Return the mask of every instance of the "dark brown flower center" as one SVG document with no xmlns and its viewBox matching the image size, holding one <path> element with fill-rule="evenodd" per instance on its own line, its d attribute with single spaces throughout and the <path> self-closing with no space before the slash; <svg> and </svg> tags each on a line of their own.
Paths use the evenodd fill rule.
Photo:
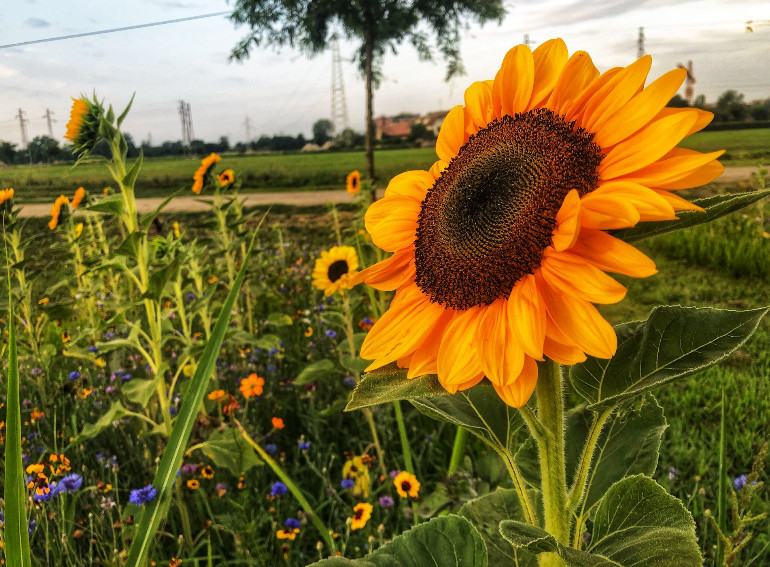
<svg viewBox="0 0 770 567">
<path fill-rule="evenodd" d="M 401 485 L 402 490 L 407 493 L 411 490 L 411 485 L 409 481 L 403 481 Z"/>
<path fill-rule="evenodd" d="M 348 273 L 348 266 L 347 261 L 343 260 L 337 260 L 329 265 L 327 273 L 329 280 L 333 283 L 340 279 L 344 274 Z"/>
<path fill-rule="evenodd" d="M 426 195 L 419 216 L 415 247 L 416 283 L 432 301 L 459 310 L 486 305 L 509 295 L 515 283 L 526 274 L 532 274 L 539 267 L 543 250 L 550 244 L 558 212 L 568 192 L 574 188 L 582 196 L 595 189 L 599 180 L 597 168 L 602 158 L 601 148 L 592 141 L 593 135 L 546 108 L 497 119 L 468 140 Z"/>
<path fill-rule="evenodd" d="M 354 518 L 355 520 L 359 520 L 363 517 L 364 511 L 363 507 L 354 511 Z"/>
</svg>

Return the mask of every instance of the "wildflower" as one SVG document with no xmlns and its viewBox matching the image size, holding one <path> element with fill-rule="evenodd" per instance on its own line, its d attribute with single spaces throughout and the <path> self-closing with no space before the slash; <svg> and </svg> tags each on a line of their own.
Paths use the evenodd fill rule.
<svg viewBox="0 0 770 567">
<path fill-rule="evenodd" d="M 350 246 L 336 246 L 327 251 L 323 251 L 320 257 L 316 260 L 312 274 L 313 285 L 318 289 L 322 290 L 327 297 L 336 292 L 342 293 L 351 287 L 350 280 L 356 273 L 358 266 L 358 260 L 356 250 Z"/>
<path fill-rule="evenodd" d="M 86 195 L 85 189 L 81 185 L 76 191 L 70 204 L 71 208 L 77 208 L 80 204 Z"/>
<path fill-rule="evenodd" d="M 25 469 L 27 474 L 35 474 L 44 472 L 45 468 L 45 465 L 41 463 L 35 463 L 37 464 L 32 464 L 30 465 Z"/>
<path fill-rule="evenodd" d="M 299 440 L 298 445 L 300 451 L 307 451 L 310 447 L 310 442 L 300 441 Z"/>
<path fill-rule="evenodd" d="M 347 175 L 346 182 L 346 189 L 349 194 L 354 195 L 359 192 L 360 188 L 360 173 L 357 169 Z"/>
<path fill-rule="evenodd" d="M 309 338 L 310 337 L 313 335 L 313 331 L 312 327 L 307 327 L 306 331 L 304 332 L 304 336 Z"/>
<path fill-rule="evenodd" d="M 81 388 L 78 392 L 78 397 L 82 399 L 86 399 L 93 391 L 93 388 L 85 387 Z"/>
<path fill-rule="evenodd" d="M 733 479 L 733 484 L 736 490 L 741 490 L 748 482 L 747 474 L 743 474 Z M 758 481 L 753 481 L 751 485 L 756 485 Z"/>
<path fill-rule="evenodd" d="M 387 495 L 382 495 L 378 500 L 381 507 L 385 508 L 389 508 L 393 506 L 394 502 L 393 498 Z"/>
<path fill-rule="evenodd" d="M 342 471 L 342 477 L 348 481 L 346 484 L 353 483 L 350 487 L 352 496 L 359 498 L 368 498 L 371 488 L 371 481 L 368 468 L 366 464 L 364 456 L 353 456 L 344 463 Z M 344 484 L 342 488 L 347 488 Z"/>
<path fill-rule="evenodd" d="M 207 396 L 208 400 L 221 401 L 227 396 L 227 394 L 224 390 L 220 389 L 210 392 Z"/>
<path fill-rule="evenodd" d="M 272 455 L 276 453 L 278 449 L 276 445 L 272 443 L 269 443 L 265 445 L 265 450 L 268 454 Z"/>
<path fill-rule="evenodd" d="M 69 379 L 71 380 L 75 380 L 81 377 L 81 375 L 79 371 L 71 371 L 69 374 Z"/>
<path fill-rule="evenodd" d="M 45 298 L 41 298 L 38 302 L 39 305 L 45 305 L 49 303 L 49 298 L 47 297 L 43 297 Z"/>
<path fill-rule="evenodd" d="M 0 190 L 0 204 L 2 204 L 6 202 L 10 202 L 13 198 L 14 194 L 14 190 L 13 188 L 10 188 L 6 189 Z"/>
<path fill-rule="evenodd" d="M 368 317 L 364 317 L 358 324 L 360 329 L 364 331 L 367 331 L 371 329 L 376 321 L 376 319 L 372 319 Z"/>
<path fill-rule="evenodd" d="M 247 378 L 242 379 L 239 388 L 244 398 L 248 398 L 257 396 L 261 396 L 263 392 L 264 380 L 255 373 L 251 373 Z"/>
<path fill-rule="evenodd" d="M 357 530 L 363 528 L 371 517 L 373 506 L 368 503 L 359 503 L 353 507 L 353 515 L 351 523 L 351 530 Z"/>
<path fill-rule="evenodd" d="M 270 496 L 275 497 L 285 495 L 288 489 L 284 483 L 278 481 L 271 485 L 271 489 Z"/>
<path fill-rule="evenodd" d="M 82 222 L 80 222 L 75 225 L 74 236 L 74 238 L 77 239 L 81 236 L 84 226 Z"/>
<path fill-rule="evenodd" d="M 226 494 L 228 489 L 226 484 L 222 483 L 217 483 L 215 488 L 217 492 L 217 497 L 221 498 Z"/>
<path fill-rule="evenodd" d="M 288 539 L 293 541 L 296 537 L 300 530 L 297 528 L 291 530 L 287 530 L 279 529 L 276 533 L 276 537 L 279 539 Z"/>
<path fill-rule="evenodd" d="M 362 281 L 382 290 L 397 290 L 390 307 L 367 335 L 359 355 L 372 361 L 369 371 L 393 362 L 409 367 L 408 378 L 434 373 L 448 393 L 470 388 L 486 376 L 506 403 L 517 408 L 528 402 L 537 380 L 537 361 L 546 357 L 568 366 L 585 360 L 587 355 L 610 359 L 618 348 L 615 331 L 593 305 L 620 302 L 627 290 L 604 271 L 640 278 L 656 273 L 655 264 L 638 250 L 605 231 L 633 226 L 640 221 L 671 220 L 679 210 L 701 210 L 672 192 L 714 180 L 724 168 L 715 160 L 722 152 L 706 154 L 675 148 L 684 137 L 705 127 L 713 115 L 694 108 L 676 109 L 664 107 L 685 79 L 685 70 L 675 69 L 642 89 L 652 61 L 648 55 L 627 67 L 600 74 L 584 51 L 569 57 L 563 40 L 547 40 L 532 53 L 527 45 L 515 46 L 505 57 L 494 81 L 474 82 L 465 92 L 466 106 L 454 106 L 445 119 L 435 146 L 439 160 L 427 171 L 408 171 L 392 179 L 383 198 L 369 206 L 364 222 L 376 245 L 395 254 L 352 278 L 352 285 Z"/>
<path fill-rule="evenodd" d="M 196 490 L 200 487 L 200 483 L 198 480 L 194 479 L 189 479 L 186 481 L 186 485 L 189 490 Z"/>
<path fill-rule="evenodd" d="M 36 407 L 32 410 L 30 417 L 30 423 L 34 423 L 36 421 L 45 417 L 45 412 L 41 411 Z"/>
<path fill-rule="evenodd" d="M 210 479 L 214 477 L 214 469 L 210 466 L 207 465 L 202 468 L 200 473 L 202 477 L 206 479 Z"/>
<path fill-rule="evenodd" d="M 336 331 L 330 329 L 325 331 L 325 335 L 329 338 L 333 338 L 336 337 Z"/>
<path fill-rule="evenodd" d="M 342 480 L 340 484 L 343 489 L 348 490 L 354 488 L 356 483 L 353 479 L 350 479 L 346 478 Z"/>
<path fill-rule="evenodd" d="M 179 567 L 183 564 L 182 560 L 178 558 L 172 557 L 172 558 L 169 563 L 169 567 Z"/>
<path fill-rule="evenodd" d="M 64 137 L 72 143 L 74 147 L 73 153 L 78 156 L 81 157 L 89 153 L 100 139 L 99 130 L 99 123 L 104 114 L 104 110 L 101 104 L 95 99 L 92 101 L 82 95 L 77 99 L 73 98 L 73 104 L 71 110 L 70 119 L 66 127 L 66 133 Z"/>
<path fill-rule="evenodd" d="M 415 476 L 405 471 L 401 471 L 394 479 L 394 485 L 399 495 L 403 498 L 410 497 L 414 499 L 417 499 L 419 495 L 420 483 Z"/>
<path fill-rule="evenodd" d="M 284 423 L 282 419 L 278 417 L 274 417 L 271 419 L 272 425 L 273 427 L 277 429 L 282 429 L 285 427 Z"/>
<path fill-rule="evenodd" d="M 186 463 L 182 465 L 181 469 L 181 473 L 186 475 L 190 475 L 195 474 L 199 466 L 198 464 L 194 463 Z"/>
<path fill-rule="evenodd" d="M 134 504 L 140 506 L 155 499 L 158 490 L 149 484 L 142 488 L 131 490 L 129 497 L 129 501 Z"/>
<path fill-rule="evenodd" d="M 232 169 L 227 169 L 217 176 L 220 186 L 224 187 L 225 186 L 230 184 L 234 182 L 234 173 Z"/>
<path fill-rule="evenodd" d="M 69 200 L 65 195 L 60 195 L 55 201 L 51 208 L 50 214 L 51 218 L 48 224 L 50 230 L 54 230 L 57 226 L 59 222 L 59 218 L 61 213 L 61 206 L 69 204 Z"/>
<path fill-rule="evenodd" d="M 173 233 L 175 237 L 176 238 L 180 238 L 181 234 L 179 222 L 178 221 L 174 221 L 172 225 L 173 229 Z"/>
<path fill-rule="evenodd" d="M 67 332 L 63 332 L 61 336 L 63 344 L 64 343 L 69 342 L 70 338 L 70 336 Z"/>
<path fill-rule="evenodd" d="M 72 493 L 77 492 L 81 487 L 83 482 L 83 478 L 77 473 L 73 473 L 66 476 L 59 480 L 57 487 L 59 492 L 63 492 Z"/>
<path fill-rule="evenodd" d="M 290 530 L 297 529 L 301 527 L 301 524 L 299 520 L 295 518 L 291 517 L 285 520 L 285 527 Z"/>
<path fill-rule="evenodd" d="M 205 179 L 213 165 L 221 160 L 221 156 L 214 153 L 212 153 L 202 160 L 199 167 L 193 175 L 194 183 L 191 190 L 196 194 L 199 194 L 203 188 Z"/>
</svg>

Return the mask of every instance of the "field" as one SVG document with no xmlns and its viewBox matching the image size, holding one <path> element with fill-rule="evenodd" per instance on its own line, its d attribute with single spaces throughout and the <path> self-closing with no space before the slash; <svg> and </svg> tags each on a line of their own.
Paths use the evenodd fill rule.
<svg viewBox="0 0 770 567">
<path fill-rule="evenodd" d="M 60 167 L 0 170 L 0 185 L 13 185 L 22 201 L 87 185 L 90 211 L 76 217 L 64 210 L 54 231 L 41 218 L 21 219 L 6 208 L 6 239 L 13 296 L 3 310 L 16 309 L 15 332 L 3 316 L 4 360 L 18 344 L 19 376 L 10 364 L 0 387 L 11 407 L 14 378 L 20 389 L 22 459 L 32 565 L 121 566 L 144 541 L 148 566 L 302 566 L 336 554 L 363 559 L 400 533 L 472 507 L 477 498 L 512 491 L 508 463 L 472 434 L 458 450 L 458 428 L 450 421 L 430 418 L 407 402 L 379 404 L 365 410 L 342 411 L 367 364 L 357 353 L 374 320 L 382 318 L 392 294 L 360 285 L 341 294 L 325 293 L 313 285 L 313 268 L 335 244 L 351 245 L 363 268 L 383 257 L 362 225 L 363 197 L 344 207 L 242 209 L 209 171 L 203 193 L 214 201 L 210 212 L 142 216 L 141 227 L 116 196 L 103 200 L 100 187 L 115 184 L 102 175 L 103 163 L 71 168 Z M 752 337 L 723 362 L 652 391 L 666 415 L 659 452 L 639 453 L 639 460 L 652 462 L 651 476 L 693 514 L 701 554 L 713 566 L 718 538 L 713 524 L 724 519 L 732 543 L 742 546 L 732 566 L 770 564 L 770 529 L 765 446 L 770 437 L 770 319 L 762 319 Z M 659 274 L 646 278 L 616 277 L 628 290 L 625 300 L 599 309 L 612 324 L 647 319 L 652 308 L 660 304 L 746 310 L 770 305 L 770 228 L 763 200 L 713 222 L 634 243 L 655 261 Z M 215 169 L 234 168 L 243 190 L 339 188 L 350 169 L 363 169 L 362 153 L 225 157 Z M 137 179 L 137 197 L 165 194 L 172 186 L 188 187 L 198 160 L 149 161 Z M 376 154 L 382 178 L 431 164 L 433 150 L 391 150 Z M 510 437 L 517 466 L 528 469 L 524 428 Z M 621 429 L 637 412 L 655 405 L 649 395 L 633 403 L 614 425 Z M 409 497 L 393 478 L 410 471 L 419 482 L 419 497 Z M 566 398 L 574 416 L 586 411 L 580 393 L 567 381 Z M 730 132 L 692 140 L 702 152 L 726 140 Z M 729 152 L 767 148 L 742 133 Z M 711 185 L 697 191 L 699 196 L 746 190 L 745 184 L 733 187 Z M 3 443 L 11 449 L 11 417 L 0 425 Z M 149 509 L 169 513 L 150 530 Z M 720 492 L 720 465 L 729 484 Z M 189 437 L 179 442 L 175 434 L 184 426 Z M 495 395 L 488 409 L 506 407 Z M 361 521 L 362 503 L 371 515 Z"/>
<path fill-rule="evenodd" d="M 275 155 L 225 155 L 223 164 L 238 171 L 242 192 L 261 191 L 296 191 L 338 189 L 343 187 L 346 175 L 353 170 L 365 171 L 365 157 L 362 151 L 351 152 Z M 25 188 L 17 197 L 20 202 L 52 202 L 60 194 L 70 192 L 81 185 L 93 193 L 98 193 L 112 182 L 101 162 L 85 163 L 74 170 L 68 165 L 50 165 L 18 166 L 0 170 L 0 186 Z M 770 159 L 767 141 L 770 137 L 770 129 L 700 132 L 687 139 L 684 146 L 704 152 L 728 148 L 724 161 L 727 166 L 754 166 L 761 162 L 768 163 Z M 195 169 L 196 158 L 169 159 L 150 159 L 144 165 L 137 184 L 137 197 L 163 197 L 176 190 L 185 190 L 191 183 L 190 171 Z M 377 173 L 381 185 L 399 172 L 411 169 L 426 169 L 436 160 L 433 148 L 378 150 L 375 155 Z"/>
</svg>

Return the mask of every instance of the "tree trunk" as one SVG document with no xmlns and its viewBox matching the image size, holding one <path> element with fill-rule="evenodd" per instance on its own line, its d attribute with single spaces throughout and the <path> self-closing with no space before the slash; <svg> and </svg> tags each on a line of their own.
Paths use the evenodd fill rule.
<svg viewBox="0 0 770 567">
<path fill-rule="evenodd" d="M 367 175 L 371 183 L 371 197 L 372 203 L 376 198 L 374 184 L 375 175 L 374 162 L 374 135 L 372 73 L 373 61 L 372 63 L 373 53 L 372 24 L 368 14 L 365 18 L 365 70 L 366 94 L 366 124 L 365 151 L 367 170 Z"/>
</svg>

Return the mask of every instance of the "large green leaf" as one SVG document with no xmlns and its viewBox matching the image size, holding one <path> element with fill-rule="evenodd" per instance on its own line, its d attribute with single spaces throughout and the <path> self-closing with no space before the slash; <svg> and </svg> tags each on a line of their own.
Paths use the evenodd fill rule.
<svg viewBox="0 0 770 567">
<path fill-rule="evenodd" d="M 128 400 L 144 407 L 146 406 L 156 390 L 156 384 L 155 380 L 134 378 L 123 385 L 121 389 Z"/>
<path fill-rule="evenodd" d="M 459 516 L 450 515 L 433 519 L 426 523 L 419 525 L 400 535 L 385 545 L 362 559 L 352 560 L 341 558 L 331 558 L 311 564 L 324 567 L 486 567 L 488 563 L 486 549 L 483 540 L 471 523 Z"/>
<path fill-rule="evenodd" d="M 91 211 L 107 213 L 117 216 L 121 216 L 125 211 L 125 206 L 123 198 L 121 194 L 117 194 L 108 196 L 93 203 L 87 207 L 87 210 Z"/>
<path fill-rule="evenodd" d="M 118 401 L 115 401 L 110 407 L 108 411 L 104 414 L 94 424 L 86 424 L 82 430 L 70 444 L 71 446 L 96 436 L 104 430 L 111 426 L 115 421 L 125 416 L 130 412 Z"/>
<path fill-rule="evenodd" d="M 722 360 L 739 347 L 753 334 L 762 318 L 770 308 L 740 311 L 674 306 L 663 306 L 654 309 L 647 321 L 627 323 L 617 326 L 618 347 L 615 356 L 609 360 L 590 357 L 584 362 L 571 368 L 570 378 L 575 390 L 589 402 L 589 409 L 596 410 L 621 403 L 630 398 L 644 393 L 658 386 L 708 367 Z"/>
<path fill-rule="evenodd" d="M 520 412 L 504 403 L 491 385 L 480 385 L 452 395 L 443 395 L 409 400 L 421 412 L 434 418 L 467 428 L 472 433 L 500 448 L 510 450 L 516 433 L 524 424 Z"/>
<path fill-rule="evenodd" d="M 146 232 L 137 230 L 129 234 L 113 252 L 113 256 L 124 256 L 129 257 L 135 260 L 137 257 L 138 248 L 141 244 L 142 238 L 146 237 Z"/>
<path fill-rule="evenodd" d="M 292 384 L 299 386 L 311 383 L 336 371 L 336 366 L 332 360 L 326 359 L 322 359 L 312 363 L 303 369 L 298 375 Z"/>
<path fill-rule="evenodd" d="M 233 428 L 227 428 L 220 431 L 216 431 L 211 434 L 207 441 L 198 447 L 202 452 L 212 460 L 217 468 L 226 468 L 236 477 L 246 472 L 253 467 L 263 464 L 253 449 L 248 445 L 239 431 Z"/>
<path fill-rule="evenodd" d="M 703 562 L 695 532 L 695 524 L 691 515 L 679 500 L 669 494 L 651 478 L 643 475 L 636 475 L 622 480 L 611 487 L 599 504 L 596 511 L 590 543 L 585 551 L 566 547 L 542 529 L 515 521 L 503 521 L 500 525 L 501 534 L 515 547 L 528 550 L 534 553 L 557 552 L 568 567 L 668 567 L 701 566 Z"/>
<path fill-rule="evenodd" d="M 364 374 L 352 394 L 350 401 L 345 409 L 349 411 L 388 402 L 433 396 L 446 395 L 446 391 L 440 384 L 435 375 L 428 375 L 407 380 L 407 370 L 398 368 L 394 364 L 384 368 Z"/>
<path fill-rule="evenodd" d="M 459 510 L 459 514 L 469 520 L 479 532 L 486 544 L 490 565 L 497 567 L 537 567 L 536 557 L 525 551 L 515 549 L 502 535 L 499 530 L 499 523 L 504 520 L 513 520 L 524 521 L 524 516 L 518 496 L 517 491 L 513 489 L 498 487 L 495 491 L 464 504 Z"/>
<path fill-rule="evenodd" d="M 613 235 L 627 242 L 633 242 L 668 232 L 706 223 L 740 209 L 770 195 L 770 190 L 765 190 L 734 194 L 723 194 L 691 201 L 705 210 L 705 212 L 691 211 L 681 211 L 677 213 L 679 219 L 670 221 L 642 222 L 632 228 L 616 231 Z"/>
</svg>

